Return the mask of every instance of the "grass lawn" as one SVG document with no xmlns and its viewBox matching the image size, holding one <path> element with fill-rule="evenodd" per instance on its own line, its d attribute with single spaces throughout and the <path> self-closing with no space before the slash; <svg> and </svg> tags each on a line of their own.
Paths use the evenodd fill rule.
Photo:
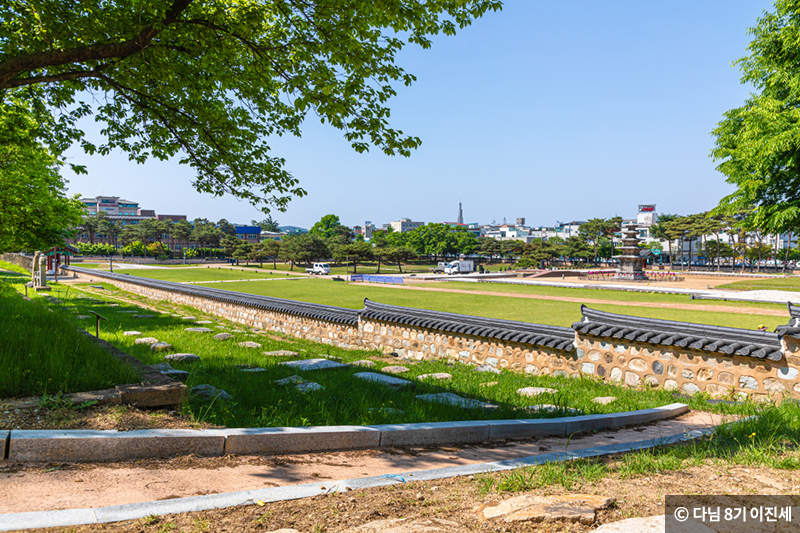
<svg viewBox="0 0 800 533">
<path fill-rule="evenodd" d="M 715 287 L 717 289 L 755 290 L 773 290 L 796 291 L 800 291 L 800 277 L 783 277 L 776 279 L 770 279 L 748 280 L 739 281 Z"/>
<path fill-rule="evenodd" d="M 49 304 L 57 312 L 52 312 L 43 305 L 45 298 L 41 296 L 35 297 L 33 302 L 24 300 L 18 291 L 27 280 L 27 276 L 5 273 L 0 275 L 0 398 L 76 392 L 108 388 L 118 384 L 132 383 L 139 380 L 139 374 L 131 367 L 119 362 L 104 350 L 87 339 L 79 330 L 76 314 L 63 309 L 64 304 Z"/>
<path fill-rule="evenodd" d="M 786 310 L 786 306 L 782 304 L 739 302 L 712 300 L 691 300 L 689 295 L 619 291 L 598 289 L 566 288 L 536 285 L 518 285 L 486 282 L 482 283 L 462 282 L 452 281 L 454 282 L 437 282 L 424 285 L 436 288 L 449 288 L 461 290 L 512 293 L 517 294 L 529 294 L 560 297 L 595 299 L 630 302 L 655 303 L 674 303 L 695 305 L 699 308 L 710 305 L 720 305 L 724 306 Z"/>
<path fill-rule="evenodd" d="M 121 270 L 115 273 L 160 280 L 176 282 L 230 280 L 253 279 L 283 279 L 291 276 L 261 272 L 243 271 L 241 269 L 233 270 L 213 267 L 213 268 L 179 269 L 139 269 Z"/>
<path fill-rule="evenodd" d="M 237 427 L 256 427 L 387 423 L 482 419 L 528 418 L 554 416 L 560 413 L 528 413 L 523 407 L 540 403 L 576 408 L 588 414 L 623 411 L 653 407 L 674 401 L 672 393 L 662 390 L 643 391 L 619 387 L 591 379 L 573 379 L 532 376 L 504 371 L 499 375 L 474 372 L 471 366 L 441 361 L 407 362 L 388 361 L 375 352 L 351 351 L 305 341 L 272 338 L 273 334 L 256 333 L 221 319 L 205 316 L 190 308 L 180 308 L 166 302 L 155 302 L 115 289 L 93 292 L 92 296 L 114 301 L 114 296 L 121 296 L 156 307 L 158 311 L 144 310 L 128 303 L 113 307 L 82 299 L 81 286 L 55 288 L 55 292 L 62 301 L 78 308 L 74 310 L 52 305 L 57 314 L 66 318 L 94 309 L 110 320 L 102 326 L 101 337 L 148 364 L 163 362 L 164 353 L 153 353 L 148 345 L 135 345 L 133 336 L 124 336 L 123 331 L 132 330 L 174 345 L 175 351 L 198 354 L 200 363 L 173 363 L 173 367 L 189 371 L 187 385 L 210 384 L 233 395 L 233 401 L 204 400 L 192 395 L 187 405 L 195 421 Z M 349 362 L 367 358 L 374 359 L 375 367 L 368 369 L 358 367 L 318 372 L 303 372 L 278 364 L 287 360 L 318 357 L 324 354 Z M 392 364 L 405 364 L 411 370 L 400 377 L 417 382 L 414 390 L 397 391 L 352 377 L 356 372 L 375 371 Z M 450 392 L 498 405 L 497 410 L 467 409 L 420 401 L 416 394 Z M 302 394 L 291 385 L 279 386 L 273 381 L 299 374 L 304 380 L 319 383 L 326 390 Z M 517 395 L 516 389 L 528 386 L 554 387 L 560 392 L 533 399 Z M 187 327 L 200 327 L 195 321 L 175 316 L 175 311 L 198 318 L 212 320 L 210 333 L 186 332 Z M 691 400 L 697 408 L 753 412 L 753 405 L 711 407 L 698 397 Z M 419 375 L 445 371 L 454 377 L 449 381 L 418 380 Z M 275 357 L 263 355 L 263 351 L 290 350 L 300 353 L 295 357 Z M 590 401 L 597 396 L 616 396 L 618 401 L 603 407 Z M 235 338 L 223 341 L 214 340 L 212 336 L 219 332 L 230 332 Z M 235 365 L 249 365 L 266 369 L 255 373 L 244 372 Z M 261 344 L 260 348 L 240 347 L 237 343 L 250 340 Z M 151 318 L 134 318 L 132 311 L 155 316 Z M 498 382 L 497 386 L 483 387 L 481 383 Z"/>
<path fill-rule="evenodd" d="M 542 300 L 511 299 L 500 296 L 476 295 L 395 289 L 365 284 L 350 284 L 320 279 L 310 279 L 302 282 L 276 283 L 233 282 L 225 284 L 224 288 L 228 290 L 358 309 L 362 308 L 364 298 L 383 303 L 441 311 L 562 326 L 568 326 L 581 318 L 579 303 Z M 638 307 L 598 304 L 591 307 L 610 312 L 639 316 L 752 329 L 764 323 L 770 330 L 788 322 L 788 312 L 786 318 L 766 315 L 733 314 L 704 311 L 700 305 L 697 311 L 650 307 L 647 302 L 642 302 L 642 306 Z"/>
</svg>

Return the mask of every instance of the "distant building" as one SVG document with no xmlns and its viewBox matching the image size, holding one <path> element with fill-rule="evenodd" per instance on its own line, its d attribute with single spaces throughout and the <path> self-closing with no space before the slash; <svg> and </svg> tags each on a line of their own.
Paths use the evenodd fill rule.
<svg viewBox="0 0 800 533">
<path fill-rule="evenodd" d="M 516 225 L 519 226 L 524 226 L 526 221 L 527 220 L 523 217 L 521 218 L 517 218 L 516 221 Z"/>
<path fill-rule="evenodd" d="M 262 242 L 266 240 L 271 240 L 282 241 L 285 234 L 280 232 L 276 232 L 262 231 L 260 235 L 260 241 Z"/>
<path fill-rule="evenodd" d="M 262 232 L 260 226 L 239 225 L 235 225 L 236 235 L 237 239 L 243 240 L 249 243 L 254 244 L 260 242 L 260 236 Z"/>
<path fill-rule="evenodd" d="M 93 198 L 81 198 L 80 200 L 84 205 L 88 215 L 94 215 L 103 212 L 109 215 L 136 216 L 139 215 L 139 205 L 138 203 L 111 196 L 98 196 Z"/>
<path fill-rule="evenodd" d="M 162 221 L 170 221 L 175 222 L 183 220 L 183 221 L 187 220 L 187 216 L 185 215 L 156 215 L 157 220 Z"/>
<path fill-rule="evenodd" d="M 459 207 L 457 221 L 458 225 L 462 225 L 464 224 L 464 220 L 463 216 L 462 205 L 460 201 L 459 203 Z"/>
<path fill-rule="evenodd" d="M 374 224 L 370 221 L 365 221 L 364 226 L 354 226 L 353 229 L 355 235 L 363 235 L 365 240 L 371 240 L 373 233 L 376 229 Z"/>
<path fill-rule="evenodd" d="M 398 221 L 392 222 L 389 224 L 395 232 L 406 232 L 411 231 L 426 224 L 423 222 L 414 222 L 407 218 L 403 218 Z"/>
</svg>

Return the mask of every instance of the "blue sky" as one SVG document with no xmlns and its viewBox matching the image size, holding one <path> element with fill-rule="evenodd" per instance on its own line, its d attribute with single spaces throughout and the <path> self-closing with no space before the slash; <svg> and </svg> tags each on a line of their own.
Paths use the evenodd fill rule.
<svg viewBox="0 0 800 533">
<path fill-rule="evenodd" d="M 391 126 L 422 138 L 422 146 L 409 158 L 384 156 L 379 150 L 357 155 L 338 131 L 309 118 L 301 139 L 269 139 L 275 154 L 287 159 L 287 167 L 310 194 L 292 201 L 286 213 L 273 213 L 281 224 L 308 227 L 327 213 L 338 214 L 344 224 L 383 223 L 405 217 L 428 222 L 455 221 L 459 199 L 463 202 L 465 221 L 485 223 L 525 217 L 528 225 L 551 225 L 561 221 L 617 216 L 633 217 L 638 203 L 656 203 L 659 212 L 692 213 L 710 209 L 731 190 L 709 156 L 713 143 L 710 133 L 726 110 L 741 105 L 751 89 L 739 83 L 740 73 L 732 62 L 746 54 L 747 30 L 772 3 L 763 0 L 644 1 L 508 0 L 502 12 L 490 13 L 453 37 L 437 36 L 431 49 L 407 48 L 397 62 L 419 79 L 410 88 L 400 87 L 392 104 Z M 67 154 L 73 162 L 87 164 L 88 175 L 68 175 L 70 193 L 118 195 L 161 213 L 245 222 L 262 218 L 258 210 L 231 197 L 216 198 L 193 191 L 191 169 L 173 162 L 132 163 L 125 155 L 87 156 L 76 147 Z M 90 138 L 98 128 L 89 125 Z"/>
</svg>

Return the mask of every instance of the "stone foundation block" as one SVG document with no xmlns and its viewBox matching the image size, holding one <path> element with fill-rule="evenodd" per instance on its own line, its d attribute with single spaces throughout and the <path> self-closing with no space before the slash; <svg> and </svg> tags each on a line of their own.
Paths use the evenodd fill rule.
<svg viewBox="0 0 800 533">
<path fill-rule="evenodd" d="M 379 447 L 382 433 L 371 426 L 328 426 L 321 427 L 246 428 L 220 430 L 227 438 L 225 453 L 241 455 L 302 453 L 332 450 Z"/>
<path fill-rule="evenodd" d="M 166 429 L 168 430 L 137 430 L 120 432 L 113 430 L 12 430 L 9 449 L 9 461 L 46 462 L 106 462 L 190 454 L 205 456 L 219 456 L 223 454 L 225 437 L 219 430 L 213 430 Z"/>
<path fill-rule="evenodd" d="M 459 422 L 422 423 L 408 424 L 394 424 L 369 426 L 380 431 L 381 435 L 380 446 L 438 445 L 443 444 L 472 443 L 482 442 L 489 439 L 489 426 L 486 421 L 465 421 Z"/>
<path fill-rule="evenodd" d="M 175 382 L 166 376 L 160 375 L 164 379 L 169 380 L 169 383 L 153 385 L 140 385 L 136 384 L 128 385 L 118 385 L 116 388 L 120 395 L 121 403 L 149 408 L 171 406 L 180 406 L 185 398 L 186 392 L 186 387 L 183 383 Z"/>
</svg>

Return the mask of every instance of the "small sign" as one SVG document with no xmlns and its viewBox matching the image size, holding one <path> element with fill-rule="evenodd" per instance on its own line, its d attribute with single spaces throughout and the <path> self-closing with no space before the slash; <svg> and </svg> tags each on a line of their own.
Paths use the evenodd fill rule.
<svg viewBox="0 0 800 533">
<path fill-rule="evenodd" d="M 657 256 L 661 255 L 662 251 L 659 249 L 652 248 L 651 251 L 652 254 Z"/>
</svg>

